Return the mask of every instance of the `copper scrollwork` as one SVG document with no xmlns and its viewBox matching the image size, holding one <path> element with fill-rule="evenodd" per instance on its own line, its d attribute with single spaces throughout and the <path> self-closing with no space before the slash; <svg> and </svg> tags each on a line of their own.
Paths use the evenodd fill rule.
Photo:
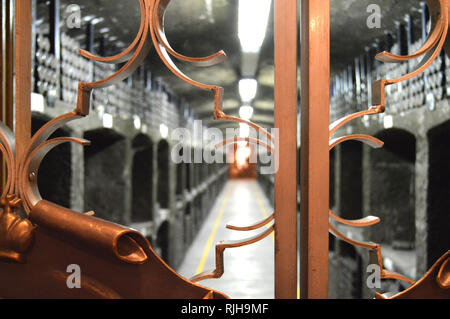
<svg viewBox="0 0 450 319">
<path fill-rule="evenodd" d="M 357 134 L 331 139 L 332 135 L 340 128 L 352 120 L 365 116 L 383 113 L 386 107 L 385 102 L 385 87 L 411 78 L 418 75 L 431 65 L 444 47 L 449 54 L 449 41 L 447 37 L 449 22 L 449 12 L 450 8 L 447 0 L 427 0 L 427 4 L 430 10 L 430 14 L 432 22 L 432 30 L 427 40 L 417 51 L 409 55 L 405 56 L 396 55 L 388 52 L 383 52 L 376 55 L 376 59 L 383 62 L 396 63 L 407 61 L 423 56 L 423 58 L 411 72 L 405 75 L 395 79 L 380 79 L 372 83 L 372 106 L 370 109 L 349 115 L 332 123 L 329 128 L 330 143 L 330 150 L 340 143 L 350 140 L 356 140 L 365 143 L 374 148 L 379 148 L 383 146 L 383 142 L 376 138 L 367 135 Z M 377 217 L 369 216 L 359 220 L 346 220 L 337 216 L 330 209 L 329 214 L 330 221 L 329 226 L 329 230 L 333 235 L 350 244 L 370 250 L 376 262 L 380 268 L 381 278 L 401 280 L 413 285 L 408 291 L 415 291 L 418 285 L 420 290 L 423 285 L 424 279 L 416 283 L 412 280 L 400 274 L 384 269 L 380 244 L 356 241 L 346 236 L 337 230 L 335 224 L 339 223 L 354 227 L 367 227 L 376 224 L 381 220 Z M 448 253 L 441 258 L 448 261 Z M 446 269 L 446 276 L 448 276 L 448 268 L 442 267 Z M 433 270 L 425 276 L 429 277 Z M 381 298 L 381 294 L 376 296 Z M 442 260 L 436 263 L 440 264 Z"/>
</svg>

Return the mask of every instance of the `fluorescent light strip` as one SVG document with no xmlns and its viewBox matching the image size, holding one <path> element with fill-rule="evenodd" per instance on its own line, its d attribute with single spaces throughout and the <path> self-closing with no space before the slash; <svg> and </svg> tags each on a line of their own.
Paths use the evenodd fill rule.
<svg viewBox="0 0 450 319">
<path fill-rule="evenodd" d="M 164 124 L 160 124 L 160 128 L 159 126 L 161 138 L 166 139 L 168 136 L 168 131 L 169 131 L 168 127 Z"/>
<path fill-rule="evenodd" d="M 239 110 L 239 115 L 242 119 L 246 120 L 250 120 L 253 114 L 253 108 L 252 106 L 244 105 L 245 106 L 241 106 Z"/>
<path fill-rule="evenodd" d="M 238 29 L 238 35 L 241 43 L 242 51 L 245 53 L 255 53 L 259 52 L 265 37 L 269 17 L 271 6 L 271 0 L 239 0 Z"/>
<path fill-rule="evenodd" d="M 251 102 L 255 97 L 257 92 L 257 81 L 254 79 L 241 79 L 239 82 L 239 93 L 241 97 L 242 102 L 245 103 Z"/>
</svg>

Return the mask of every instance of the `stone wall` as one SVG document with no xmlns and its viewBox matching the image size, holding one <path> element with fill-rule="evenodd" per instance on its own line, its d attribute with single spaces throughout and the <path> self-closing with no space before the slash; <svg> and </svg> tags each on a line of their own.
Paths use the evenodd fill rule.
<svg viewBox="0 0 450 319">
<path fill-rule="evenodd" d="M 381 218 L 381 223 L 366 229 L 344 229 L 355 239 L 381 243 L 385 268 L 399 272 L 415 280 L 421 278 L 437 259 L 450 248 L 450 178 L 449 174 L 450 108 L 449 104 L 450 58 L 443 51 L 425 71 L 409 80 L 386 87 L 386 113 L 359 118 L 341 128 L 333 137 L 355 134 L 365 134 L 377 137 L 385 143 L 382 149 L 372 149 L 366 145 L 360 146 L 360 152 L 345 143 L 337 147 L 329 162 L 334 176 L 331 180 L 334 197 L 331 202 L 333 210 L 343 217 L 353 219 L 373 215 Z M 412 72 L 421 59 L 414 59 L 405 63 L 383 63 L 374 59 L 375 54 L 384 50 L 401 55 L 412 54 L 420 48 L 426 37 L 427 18 L 426 6 L 422 6 L 422 27 L 422 37 L 418 38 L 412 31 L 412 20 L 398 23 L 395 40 L 392 32 L 386 32 L 386 39 L 381 39 L 360 56 L 355 57 L 355 63 L 334 74 L 331 84 L 330 122 L 352 113 L 366 109 L 372 105 L 371 84 L 378 79 L 395 79 Z M 330 267 L 338 268 L 330 272 L 330 296 L 338 298 L 347 296 L 345 292 L 338 289 L 341 273 L 350 273 L 354 267 L 347 261 L 348 257 L 340 249 L 340 244 L 330 255 Z M 364 280 L 367 276 L 366 267 L 371 261 L 367 250 L 357 248 L 355 258 L 351 257 L 354 263 L 361 259 L 362 282 L 361 295 L 365 298 L 373 298 L 374 290 L 368 288 Z M 399 291 L 409 286 L 401 282 L 383 281 L 382 291 Z"/>
<path fill-rule="evenodd" d="M 227 164 L 199 164 L 187 163 L 175 164 L 172 160 L 170 154 L 177 141 L 161 138 L 159 128 L 136 129 L 131 119 L 114 118 L 113 128 L 104 128 L 100 114 L 93 110 L 88 117 L 71 122 L 56 132 L 54 136 L 64 136 L 83 137 L 91 141 L 91 145 L 83 147 L 77 144 L 64 144 L 54 149 L 45 157 L 38 175 L 39 187 L 44 198 L 80 212 L 94 210 L 97 217 L 128 226 L 138 230 L 149 240 L 152 246 L 169 265 L 175 268 L 183 259 L 186 251 L 227 179 Z M 58 100 L 55 106 L 46 108 L 43 113 L 33 111 L 33 133 L 49 120 L 70 110 L 70 106 Z M 158 145 L 165 145 L 163 154 L 160 149 L 158 160 Z M 166 206 L 160 206 L 163 201 Z"/>
<path fill-rule="evenodd" d="M 334 166 L 335 176 L 330 181 L 334 182 L 335 210 L 338 214 L 349 205 L 355 210 L 351 215 L 355 217 L 374 215 L 381 218 L 381 223 L 361 232 L 355 229 L 355 235 L 362 239 L 381 243 L 389 260 L 385 264 L 392 270 L 408 275 L 416 280 L 422 277 L 435 261 L 450 248 L 449 229 L 450 225 L 449 200 L 450 180 L 448 174 L 449 153 L 448 148 L 450 120 L 450 107 L 446 98 L 436 103 L 436 107 L 432 112 L 425 106 L 400 114 L 391 116 L 392 124 L 386 127 L 383 118 L 389 115 L 374 116 L 369 119 L 356 120 L 337 132 L 336 137 L 355 133 L 376 136 L 386 143 L 382 149 L 372 149 L 366 145 L 362 145 L 362 152 L 345 153 L 345 143 L 336 148 L 334 159 L 330 164 Z M 356 182 L 352 177 L 359 179 L 359 168 L 362 176 L 362 214 L 358 216 L 357 203 L 358 192 L 348 192 L 349 196 L 344 196 Z M 347 272 L 353 270 L 340 261 L 343 258 L 337 250 L 331 258 L 333 265 L 341 265 L 335 272 Z M 385 288 L 402 290 L 409 285 L 388 283 Z M 373 290 L 367 289 L 363 280 L 363 290 L 367 297 L 373 296 Z M 367 250 L 357 250 L 359 256 L 367 261 Z M 336 285 L 335 280 L 330 280 L 330 285 Z M 362 263 L 363 273 L 367 264 Z"/>
</svg>

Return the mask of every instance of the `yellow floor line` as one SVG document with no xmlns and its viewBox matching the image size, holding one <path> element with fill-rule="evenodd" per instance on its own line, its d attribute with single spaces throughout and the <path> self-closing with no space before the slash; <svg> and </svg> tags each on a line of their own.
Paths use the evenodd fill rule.
<svg viewBox="0 0 450 319">
<path fill-rule="evenodd" d="M 261 195 L 260 197 L 259 191 L 257 188 L 256 183 L 252 183 L 252 185 L 251 189 L 256 198 L 257 202 L 264 219 L 268 218 L 269 215 L 268 214 L 262 202 Z M 271 236 L 274 241 L 274 232 L 273 233 L 272 231 Z M 271 227 L 269 222 L 269 224 L 265 226 L 268 228 L 270 228 Z"/>
<path fill-rule="evenodd" d="M 225 194 L 219 210 L 219 213 L 216 219 L 214 226 L 210 235 L 207 242 L 203 252 L 202 257 L 196 271 L 196 275 L 202 272 L 203 271 L 206 260 L 209 254 L 209 252 L 213 244 L 213 241 L 223 214 L 225 210 L 226 204 L 230 196 L 231 191 L 231 187 L 228 187 Z"/>
<path fill-rule="evenodd" d="M 254 183 L 252 189 L 253 192 L 257 200 L 258 205 L 262 213 L 264 218 L 267 218 L 268 216 L 267 212 L 265 209 L 264 205 L 262 204 L 262 200 L 256 185 L 256 183 Z M 297 299 L 300 299 L 300 288 L 298 284 L 297 287 Z M 274 232 L 273 233 L 272 231 L 271 236 L 274 241 Z M 268 224 L 267 227 L 270 227 Z"/>
<path fill-rule="evenodd" d="M 226 207 L 226 204 L 230 196 L 232 188 L 228 187 L 225 194 L 219 210 L 219 213 L 216 219 L 214 226 L 210 235 L 207 242 L 203 252 L 202 257 L 196 271 L 196 275 L 202 272 L 207 258 L 212 247 L 214 238 L 221 220 Z M 268 214 L 263 204 L 262 199 L 256 186 L 256 184 L 251 184 L 254 186 L 251 189 L 256 198 L 258 206 L 264 218 L 268 218 Z M 297 298 L 300 299 L 300 290 L 297 284 Z M 271 234 L 272 239 L 274 240 L 274 231 Z M 268 224 L 266 227 L 270 227 Z"/>
</svg>

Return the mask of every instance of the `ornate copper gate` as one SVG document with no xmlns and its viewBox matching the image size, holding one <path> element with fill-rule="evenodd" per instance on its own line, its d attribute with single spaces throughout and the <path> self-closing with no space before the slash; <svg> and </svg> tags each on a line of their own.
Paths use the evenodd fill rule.
<svg viewBox="0 0 450 319">
<path fill-rule="evenodd" d="M 23 297 L 184 298 L 227 298 L 224 294 L 195 284 L 203 279 L 220 277 L 223 273 L 223 249 L 251 244 L 275 231 L 275 298 L 295 298 L 297 287 L 297 244 L 296 177 L 294 173 L 296 168 L 297 48 L 297 0 L 274 1 L 275 33 L 275 125 L 280 130 L 277 139 L 254 123 L 226 115 L 222 108 L 223 89 L 218 86 L 200 83 L 191 79 L 176 66 L 171 57 L 200 66 L 209 66 L 222 61 L 227 57 L 223 51 L 204 58 L 187 57 L 172 50 L 164 33 L 164 14 L 170 0 L 139 0 L 141 15 L 140 29 L 131 45 L 119 54 L 109 57 L 99 57 L 80 49 L 81 56 L 95 61 L 109 63 L 126 62 L 117 72 L 100 81 L 78 83 L 78 98 L 75 110 L 51 120 L 30 138 L 30 56 L 31 0 L 16 0 L 16 122 L 15 135 L 4 123 L 0 124 L 0 148 L 7 164 L 7 179 L 1 195 L 0 236 L 0 271 L 9 275 L 0 277 L 0 297 Z M 153 250 L 148 241 L 138 232 L 94 217 L 92 212 L 81 214 L 42 199 L 37 184 L 38 169 L 43 158 L 52 148 L 70 141 L 86 146 L 90 141 L 70 137 L 48 138 L 59 128 L 68 122 L 88 116 L 92 90 L 118 83 L 132 74 L 143 61 L 152 46 L 171 72 L 182 80 L 198 88 L 210 91 L 214 96 L 214 107 L 211 111 L 216 120 L 243 122 L 266 135 L 269 143 L 245 137 L 246 142 L 261 144 L 270 151 L 276 148 L 279 155 L 279 169 L 275 176 L 275 213 L 267 219 L 251 226 L 228 226 L 237 231 L 253 230 L 274 223 L 259 235 L 239 242 L 221 242 L 216 247 L 216 268 L 186 280 L 169 268 Z M 337 222 L 356 227 L 367 227 L 379 222 L 378 218 L 370 216 L 360 220 L 351 221 L 342 219 L 329 210 L 328 152 L 337 145 L 348 140 L 357 140 L 379 148 L 384 143 L 374 137 L 357 134 L 330 139 L 337 130 L 350 121 L 359 117 L 385 112 L 384 86 L 406 80 L 421 73 L 432 63 L 446 43 L 450 8 L 448 0 L 428 0 L 433 22 L 433 30 L 427 42 L 416 53 L 409 56 L 399 56 L 384 52 L 376 56 L 383 62 L 402 62 L 424 55 L 416 70 L 398 79 L 381 79 L 373 83 L 372 107 L 368 110 L 347 116 L 329 125 L 329 1 L 302 0 L 301 33 L 302 102 L 301 197 L 301 268 L 300 285 L 302 298 L 328 298 L 328 232 L 351 244 L 370 249 L 383 277 L 407 281 L 414 285 L 397 297 L 449 297 L 450 274 L 450 257 L 449 252 L 441 258 L 424 278 L 416 283 L 402 275 L 390 272 L 383 268 L 379 244 L 358 242 L 339 232 L 332 223 Z M 66 287 L 66 266 L 75 263 L 82 265 L 85 275 L 82 289 L 71 290 Z M 217 145 L 239 142 L 239 137 Z M 21 217 L 21 210 L 27 214 Z"/>
<path fill-rule="evenodd" d="M 329 2 L 320 2 L 312 0 L 303 0 L 302 5 L 302 66 L 302 101 L 301 112 L 302 116 L 301 167 L 301 245 L 300 249 L 301 259 L 301 295 L 306 298 L 328 298 L 328 232 L 350 244 L 370 250 L 372 263 L 378 265 L 382 279 L 396 279 L 412 284 L 410 288 L 393 298 L 449 298 L 448 267 L 450 252 L 446 253 L 423 278 L 416 283 L 403 275 L 386 270 L 383 266 L 380 244 L 361 242 L 350 238 L 338 231 L 334 224 L 340 223 L 353 227 L 367 227 L 378 223 L 381 219 L 371 216 L 358 220 L 346 220 L 335 215 L 328 207 L 329 173 L 329 152 L 337 145 L 346 141 L 355 140 L 365 143 L 374 148 L 383 147 L 383 142 L 371 136 L 360 134 L 356 134 L 332 138 L 339 129 L 352 120 L 365 116 L 383 113 L 386 107 L 385 98 L 385 87 L 411 78 L 423 72 L 436 58 L 444 46 L 449 54 L 447 36 L 449 21 L 449 2 L 445 0 L 428 0 L 427 3 L 430 10 L 432 22 L 432 30 L 428 39 L 418 51 L 408 56 L 401 56 L 382 51 L 375 58 L 383 62 L 397 63 L 411 60 L 423 56 L 421 62 L 408 74 L 396 79 L 379 79 L 372 84 L 372 106 L 367 110 L 345 116 L 328 126 L 330 81 L 329 57 L 329 13 Z M 377 298 L 384 298 L 379 293 Z"/>
</svg>

